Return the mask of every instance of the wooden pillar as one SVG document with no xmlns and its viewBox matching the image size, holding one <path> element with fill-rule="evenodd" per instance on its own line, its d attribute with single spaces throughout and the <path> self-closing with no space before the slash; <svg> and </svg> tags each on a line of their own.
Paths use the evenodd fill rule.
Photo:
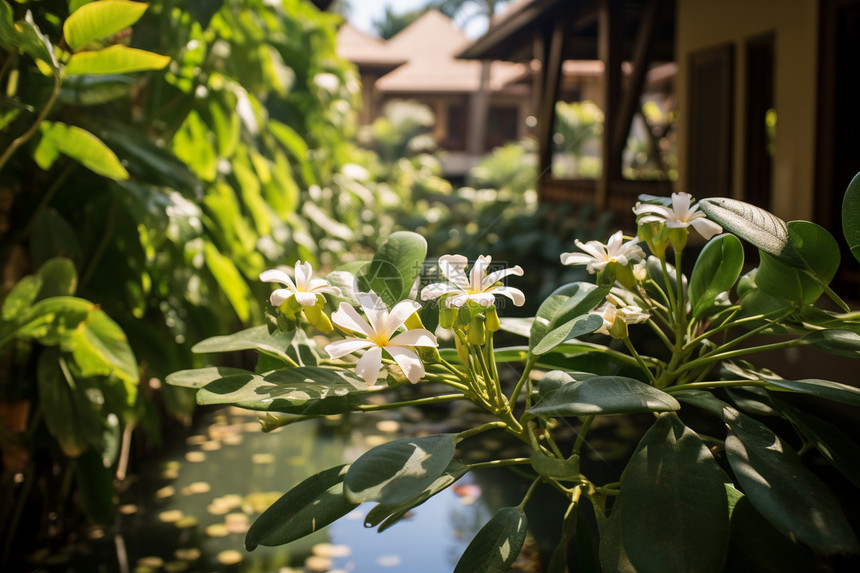
<svg viewBox="0 0 860 573">
<path fill-rule="evenodd" d="M 564 29 L 563 21 L 558 19 L 552 29 L 546 29 L 542 35 L 539 48 L 540 52 L 539 56 L 541 65 L 539 86 L 540 96 L 538 111 L 539 170 L 540 178 L 551 175 L 553 148 L 553 138 L 555 115 L 555 104 L 558 99 L 558 95 L 563 63 Z"/>
<path fill-rule="evenodd" d="M 594 202 L 598 213 L 606 208 L 611 188 L 611 183 L 621 179 L 621 149 L 614 145 L 613 134 L 616 129 L 621 91 L 621 15 L 620 11 L 622 0 L 600 0 L 598 18 L 598 58 L 604 62 L 604 99 L 602 107 L 604 114 L 604 125 L 602 141 L 602 176 L 597 182 Z"/>
</svg>

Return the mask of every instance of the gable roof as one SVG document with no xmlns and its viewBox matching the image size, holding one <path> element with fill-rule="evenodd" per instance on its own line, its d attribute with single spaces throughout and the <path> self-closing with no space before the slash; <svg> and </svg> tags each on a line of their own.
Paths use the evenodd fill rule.
<svg viewBox="0 0 860 573">
<path fill-rule="evenodd" d="M 392 69 L 404 63 L 407 60 L 399 56 L 389 49 L 381 38 L 364 33 L 348 23 L 344 23 L 338 31 L 337 40 L 337 52 L 339 56 L 359 66 L 378 67 L 387 67 Z"/>
<path fill-rule="evenodd" d="M 468 93 L 480 90 L 481 62 L 458 60 L 455 56 L 472 42 L 447 16 L 436 10 L 430 10 L 401 31 L 385 43 L 385 49 L 408 62 L 375 82 L 377 89 L 385 93 L 406 93 L 421 92 L 444 93 Z M 520 65 L 499 62 L 491 64 L 490 79 L 490 90 L 500 89 L 521 73 Z"/>
</svg>

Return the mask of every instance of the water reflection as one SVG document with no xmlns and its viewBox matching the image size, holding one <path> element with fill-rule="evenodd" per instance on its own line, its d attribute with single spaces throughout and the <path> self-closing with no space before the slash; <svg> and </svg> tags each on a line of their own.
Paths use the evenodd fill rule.
<svg viewBox="0 0 860 573">
<path fill-rule="evenodd" d="M 151 467 L 138 468 L 138 476 L 121 496 L 116 530 L 92 529 L 88 540 L 66 549 L 63 556 L 31 555 L 36 571 L 147 573 L 160 571 L 265 572 L 289 573 L 296 571 L 439 573 L 452 570 L 471 538 L 493 513 L 469 473 L 454 486 L 427 501 L 396 525 L 382 533 L 364 527 L 364 517 L 374 504 L 364 504 L 343 519 L 307 537 L 281 547 L 260 547 L 249 553 L 244 550 L 244 535 L 253 520 L 285 491 L 316 472 L 353 460 L 371 447 L 402 436 L 399 421 L 378 414 L 302 422 L 268 434 L 262 433 L 254 413 L 231 407 L 204 415 L 198 430 Z"/>
</svg>

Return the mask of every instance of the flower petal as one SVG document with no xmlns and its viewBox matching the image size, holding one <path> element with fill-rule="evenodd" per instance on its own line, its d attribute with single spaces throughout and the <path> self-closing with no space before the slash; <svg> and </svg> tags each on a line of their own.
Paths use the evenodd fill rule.
<svg viewBox="0 0 860 573">
<path fill-rule="evenodd" d="M 373 336 L 376 334 L 365 319 L 361 317 L 353 307 L 345 302 L 341 302 L 337 311 L 332 312 L 331 319 L 334 324 L 348 331 L 363 333 L 368 336 Z"/>
<path fill-rule="evenodd" d="M 325 346 L 324 350 L 328 353 L 331 359 L 335 359 L 340 358 L 355 351 L 374 346 L 374 344 L 370 339 L 352 338 L 346 338 L 346 339 L 334 341 Z"/>
<path fill-rule="evenodd" d="M 718 224 L 705 218 L 696 218 L 691 221 L 691 224 L 695 230 L 707 240 L 710 240 L 713 236 L 722 232 L 722 227 Z"/>
<path fill-rule="evenodd" d="M 463 292 L 462 289 L 456 287 L 456 286 L 446 283 L 433 283 L 424 287 L 421 292 L 421 299 L 426 301 L 427 300 L 434 299 L 446 294 L 453 293 L 459 293 Z"/>
<path fill-rule="evenodd" d="M 294 291 L 287 289 L 277 289 L 271 293 L 269 300 L 273 307 L 278 307 L 290 297 L 296 293 Z"/>
<path fill-rule="evenodd" d="M 421 308 L 420 304 L 411 300 L 405 300 L 396 304 L 387 316 L 387 319 L 384 325 L 384 336 L 388 338 L 413 314 Z"/>
<path fill-rule="evenodd" d="M 409 349 L 401 347 L 392 347 L 390 346 L 385 348 L 401 369 L 412 384 L 417 383 L 425 374 L 425 369 L 420 359 L 416 353 Z"/>
<path fill-rule="evenodd" d="M 682 221 L 687 219 L 692 201 L 692 196 L 688 193 L 682 192 L 680 193 L 672 193 L 672 210 L 675 218 Z"/>
<path fill-rule="evenodd" d="M 310 282 L 312 274 L 312 267 L 310 263 L 297 261 L 295 265 L 295 277 L 296 285 L 298 290 L 307 291 L 309 282 Z"/>
<path fill-rule="evenodd" d="M 518 264 L 516 266 L 499 270 L 488 274 L 482 281 L 482 290 L 486 290 L 486 288 L 491 286 L 503 278 L 510 275 L 523 276 L 524 273 L 522 268 Z"/>
<path fill-rule="evenodd" d="M 605 245 L 596 240 L 594 240 L 583 243 L 577 239 L 574 242 L 576 246 L 590 255 L 596 260 L 605 260 L 607 256 Z"/>
<path fill-rule="evenodd" d="M 661 205 L 645 203 L 637 203 L 633 210 L 634 214 L 639 215 L 648 213 L 657 215 L 660 220 L 664 220 L 672 215 L 673 211 L 668 207 Z M 638 222 L 642 222 L 641 218 Z"/>
<path fill-rule="evenodd" d="M 311 280 L 308 284 L 306 290 L 307 292 L 328 293 L 339 296 L 342 294 L 340 288 L 331 285 L 325 280 L 317 278 Z"/>
<path fill-rule="evenodd" d="M 585 253 L 570 252 L 566 252 L 561 254 L 560 258 L 563 265 L 587 264 L 595 260 L 594 257 Z"/>
<path fill-rule="evenodd" d="M 374 332 L 380 335 L 385 331 L 385 325 L 388 315 L 388 311 L 387 307 L 380 297 L 375 293 L 371 291 L 367 293 L 358 293 L 356 297 L 360 303 L 370 325 Z"/>
<path fill-rule="evenodd" d="M 277 269 L 269 269 L 261 273 L 259 279 L 263 282 L 276 282 L 288 285 L 290 287 L 295 291 L 295 285 L 292 279 L 284 271 Z"/>
<path fill-rule="evenodd" d="M 500 295 L 505 296 L 511 299 L 515 306 L 519 307 L 523 305 L 525 301 L 524 293 L 519 289 L 512 287 L 503 286 L 499 287 L 496 287 L 486 292 L 491 293 L 494 295 Z"/>
<path fill-rule="evenodd" d="M 295 294 L 296 299 L 301 306 L 315 306 L 317 299 L 317 295 L 313 293 L 298 291 Z"/>
<path fill-rule="evenodd" d="M 490 256 L 480 255 L 471 268 L 469 279 L 470 289 L 473 293 L 483 291 L 482 280 L 486 275 L 488 267 L 492 260 Z"/>
<path fill-rule="evenodd" d="M 482 306 L 486 307 L 493 306 L 495 302 L 495 298 L 492 292 L 493 288 L 488 291 L 483 293 L 478 293 L 467 295 L 468 299 Z"/>
<path fill-rule="evenodd" d="M 382 365 L 382 348 L 375 346 L 367 351 L 359 360 L 356 364 L 356 373 L 362 378 L 371 386 L 375 383 Z"/>
<path fill-rule="evenodd" d="M 438 265 L 443 275 L 451 282 L 460 288 L 464 290 L 468 288 L 469 282 L 465 274 L 465 269 L 468 261 L 465 256 L 459 255 L 444 255 L 438 259 Z"/>
<path fill-rule="evenodd" d="M 438 343 L 436 337 L 426 329 L 413 329 L 399 334 L 391 339 L 387 348 L 394 346 L 415 346 L 438 347 Z"/>
<path fill-rule="evenodd" d="M 454 296 L 450 297 L 445 301 L 448 308 L 453 308 L 451 307 L 459 308 L 463 306 L 466 302 L 466 301 L 470 299 L 470 295 L 464 293 Z"/>
</svg>

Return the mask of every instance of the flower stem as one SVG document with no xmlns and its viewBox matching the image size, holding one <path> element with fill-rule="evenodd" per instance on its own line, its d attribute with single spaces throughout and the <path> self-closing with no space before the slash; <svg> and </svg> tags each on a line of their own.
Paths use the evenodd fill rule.
<svg viewBox="0 0 860 573">
<path fill-rule="evenodd" d="M 521 502 L 517 507 L 522 510 L 528 502 L 537 486 L 543 479 L 540 475 L 539 477 L 534 480 L 527 491 Z"/>
<path fill-rule="evenodd" d="M 629 338 L 629 337 L 623 338 L 623 342 L 631 354 L 636 360 L 641 369 L 644 370 L 649 379 L 652 386 L 657 386 L 657 381 L 653 374 L 636 350 Z"/>
<path fill-rule="evenodd" d="M 514 465 L 527 465 L 531 463 L 530 458 L 512 458 L 505 460 L 496 460 L 485 462 L 481 462 L 468 465 L 469 471 L 477 469 L 493 468 Z"/>
<path fill-rule="evenodd" d="M 512 404 L 516 403 L 523 386 L 528 379 L 531 371 L 537 361 L 537 357 L 532 356 L 527 360 L 522 374 L 510 396 L 509 403 Z"/>
<path fill-rule="evenodd" d="M 696 382 L 672 386 L 664 389 L 663 391 L 669 393 L 673 393 L 686 390 L 709 389 L 746 386 L 761 387 L 767 387 L 769 383 L 762 380 L 740 379 L 742 380 L 720 381 L 712 381 Z"/>
<path fill-rule="evenodd" d="M 494 429 L 501 429 L 507 427 L 506 423 L 502 421 L 498 421 L 494 422 L 490 422 L 461 432 L 457 435 L 457 440 L 458 442 L 478 434 Z"/>
<path fill-rule="evenodd" d="M 586 435 L 594 418 L 593 414 L 592 416 L 587 416 L 583 421 L 582 427 L 581 427 L 572 450 L 572 454 L 578 455 L 584 443 Z"/>
<path fill-rule="evenodd" d="M 356 406 L 356 410 L 364 412 L 394 409 L 409 406 L 418 406 L 452 401 L 467 398 L 464 394 L 459 393 L 457 394 L 451 394 L 441 395 L 399 402 L 380 404 L 368 404 Z"/>
</svg>

